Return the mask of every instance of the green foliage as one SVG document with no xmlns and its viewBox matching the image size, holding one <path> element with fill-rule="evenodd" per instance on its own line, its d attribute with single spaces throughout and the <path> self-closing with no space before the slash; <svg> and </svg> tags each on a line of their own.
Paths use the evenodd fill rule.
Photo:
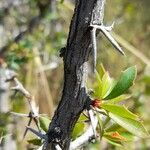
<svg viewBox="0 0 150 150">
<path fill-rule="evenodd" d="M 46 133 L 48 131 L 49 123 L 50 125 L 50 120 L 46 117 L 41 117 L 39 118 L 40 126 Z"/>
<path fill-rule="evenodd" d="M 103 138 L 104 138 L 110 143 L 116 146 L 122 146 L 124 142 L 131 141 L 129 140 L 134 140 L 133 136 L 138 136 L 142 138 L 144 138 L 148 136 L 149 135 L 147 131 L 139 119 L 139 117 L 135 114 L 130 111 L 124 106 L 117 104 L 123 100 L 127 99 L 131 96 L 129 94 L 125 94 L 133 84 L 135 79 L 136 73 L 136 67 L 131 67 L 125 70 L 122 74 L 118 80 L 113 80 L 109 75 L 107 71 L 106 72 L 104 68 L 101 64 L 99 74 L 97 71 L 96 77 L 96 81 L 94 85 L 94 93 L 93 98 L 94 96 L 95 100 L 93 100 L 93 107 L 95 107 L 99 108 L 99 113 L 101 114 L 96 113 L 97 115 L 99 124 L 98 131 Z M 107 115 L 107 118 L 104 120 L 100 119 L 102 115 Z M 110 119 L 117 123 L 111 125 L 110 124 Z M 109 124 L 110 126 L 108 127 Z"/>
<path fill-rule="evenodd" d="M 134 119 L 137 119 L 138 117 L 138 116 L 129 111 L 126 107 L 125 109 L 125 106 L 121 106 L 113 104 L 102 103 L 101 106 L 101 108 L 105 109 L 107 111 L 120 116 L 123 117 Z"/>
<path fill-rule="evenodd" d="M 87 119 L 82 113 L 79 118 L 77 123 L 76 124 L 72 133 L 72 139 L 74 139 L 81 135 L 84 131 L 85 129 L 85 122 Z"/>
<path fill-rule="evenodd" d="M 148 137 L 149 134 L 148 133 L 141 122 L 137 120 L 129 118 L 123 117 L 120 116 L 122 115 L 118 115 L 111 113 L 109 113 L 110 118 L 111 118 L 121 126 L 125 128 L 127 130 L 133 134 L 142 138 Z"/>
<path fill-rule="evenodd" d="M 131 85 L 132 87 L 136 74 L 136 69 L 135 67 L 131 67 L 129 68 L 123 72 L 116 84 L 110 92 L 111 93 L 106 94 L 108 95 L 103 98 L 107 100 L 109 99 L 112 99 L 119 96 L 123 94 L 128 90 Z"/>
</svg>

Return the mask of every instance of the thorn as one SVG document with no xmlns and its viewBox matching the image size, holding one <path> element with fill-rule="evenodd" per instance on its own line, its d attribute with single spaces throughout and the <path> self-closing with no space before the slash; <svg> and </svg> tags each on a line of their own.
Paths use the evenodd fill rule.
<svg viewBox="0 0 150 150">
<path fill-rule="evenodd" d="M 116 49 L 117 50 L 123 55 L 125 55 L 125 54 L 121 47 L 120 46 L 112 36 L 105 28 L 105 27 L 102 26 L 101 29 L 102 32 L 111 43 Z"/>
<path fill-rule="evenodd" d="M 47 136 L 46 135 L 41 133 L 41 132 L 36 131 L 35 129 L 31 128 L 28 126 L 26 126 L 27 130 L 29 130 L 37 136 L 41 138 L 42 139 L 43 139 L 47 140 Z"/>
<path fill-rule="evenodd" d="M 123 55 L 125 55 L 125 54 L 121 47 L 120 46 L 113 37 L 108 31 L 111 31 L 109 30 L 113 27 L 114 22 L 111 26 L 112 26 L 112 27 L 104 27 L 106 26 L 100 25 L 91 25 L 91 27 L 101 30 L 101 31 L 111 43 L 116 49 L 117 50 Z"/>
<path fill-rule="evenodd" d="M 23 138 L 24 139 L 27 133 L 28 129 L 27 127 L 24 133 Z M 27 126 L 30 126 L 32 119 L 33 118 L 30 118 Z"/>
<path fill-rule="evenodd" d="M 113 21 L 113 23 L 109 26 L 105 26 L 105 28 L 108 32 L 112 31 L 112 30 L 114 27 L 115 21 Z"/>
<path fill-rule="evenodd" d="M 34 121 L 39 131 L 40 133 L 41 131 L 38 120 L 37 118 L 33 118 Z"/>
</svg>

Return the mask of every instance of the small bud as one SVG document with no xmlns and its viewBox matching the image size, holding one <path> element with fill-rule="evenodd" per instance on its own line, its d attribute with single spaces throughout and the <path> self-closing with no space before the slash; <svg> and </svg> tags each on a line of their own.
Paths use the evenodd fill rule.
<svg viewBox="0 0 150 150">
<path fill-rule="evenodd" d="M 101 100 L 97 99 L 94 99 L 91 104 L 93 107 L 100 107 L 101 103 L 102 103 Z"/>
<path fill-rule="evenodd" d="M 122 141 L 123 141 L 127 140 L 121 135 L 117 132 L 113 132 L 111 135 L 112 137 L 118 139 Z"/>
</svg>

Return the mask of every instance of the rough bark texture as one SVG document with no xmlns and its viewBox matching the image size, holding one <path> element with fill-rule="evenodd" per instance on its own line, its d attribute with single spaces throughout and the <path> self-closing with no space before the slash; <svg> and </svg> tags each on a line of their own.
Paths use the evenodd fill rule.
<svg viewBox="0 0 150 150">
<path fill-rule="evenodd" d="M 64 62 L 64 86 L 61 100 L 49 127 L 48 135 L 49 143 L 46 149 L 50 149 L 55 150 L 55 144 L 58 143 L 63 150 L 68 150 L 69 148 L 71 132 L 72 132 L 73 128 L 81 113 L 86 107 L 88 96 L 86 92 L 85 82 L 86 76 L 86 63 L 88 60 L 91 49 L 90 24 L 102 24 L 103 20 L 104 0 L 76 0 L 76 3 L 73 17 L 71 22 L 69 35 L 66 48 L 64 49 L 62 54 Z"/>
</svg>

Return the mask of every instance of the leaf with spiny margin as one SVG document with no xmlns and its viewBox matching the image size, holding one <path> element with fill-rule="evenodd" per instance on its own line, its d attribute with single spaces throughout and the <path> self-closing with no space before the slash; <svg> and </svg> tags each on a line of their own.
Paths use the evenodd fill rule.
<svg viewBox="0 0 150 150">
<path fill-rule="evenodd" d="M 125 93 L 129 88 L 130 87 L 132 86 L 136 76 L 136 67 L 134 66 L 132 67 L 131 67 L 125 70 L 120 77 L 120 78 L 116 84 L 112 89 L 110 92 L 111 93 L 106 94 L 108 95 L 104 97 L 104 100 L 112 99 L 121 95 Z"/>
<path fill-rule="evenodd" d="M 132 119 L 138 119 L 138 116 L 129 111 L 126 107 L 125 109 L 125 106 L 115 105 L 114 104 L 102 103 L 100 107 L 107 111 L 117 115 L 121 117 L 124 117 Z"/>
<path fill-rule="evenodd" d="M 48 128 L 51 121 L 46 117 L 41 117 L 39 118 L 40 126 L 46 133 L 48 130 Z"/>
<path fill-rule="evenodd" d="M 110 118 L 113 120 L 128 131 L 133 134 L 139 137 L 144 138 L 149 136 L 148 132 L 147 131 L 141 122 L 130 118 L 121 117 L 121 116 L 111 113 L 109 113 Z"/>
</svg>

